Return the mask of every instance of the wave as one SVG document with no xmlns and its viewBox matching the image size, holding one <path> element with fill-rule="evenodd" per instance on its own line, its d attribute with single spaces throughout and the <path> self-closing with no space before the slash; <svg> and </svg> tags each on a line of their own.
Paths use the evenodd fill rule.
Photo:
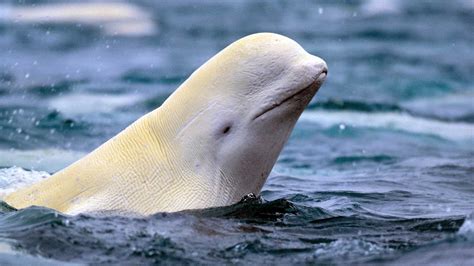
<svg viewBox="0 0 474 266">
<path fill-rule="evenodd" d="M 372 113 L 377 112 L 394 112 L 407 113 L 411 115 L 426 118 L 448 122 L 463 122 L 474 123 L 474 106 L 471 100 L 474 94 L 465 93 L 463 94 L 450 95 L 442 98 L 436 98 L 418 99 L 400 104 L 379 102 L 366 102 L 354 100 L 330 99 L 314 102 L 309 105 L 307 109 L 312 110 L 346 110 Z"/>
<path fill-rule="evenodd" d="M 364 210 L 350 208 L 349 212 L 343 204 L 339 213 L 318 207 L 310 207 L 294 204 L 284 198 L 267 202 L 260 198 L 252 197 L 231 206 L 174 213 L 160 213 L 147 217 L 103 216 L 86 215 L 67 216 L 50 209 L 39 207 L 31 207 L 20 210 L 0 210 L 0 233 L 4 238 L 17 243 L 21 251 L 31 255 L 43 256 L 62 261 L 74 261 L 82 263 L 115 262 L 134 264 L 147 264 L 159 259 L 161 261 L 198 263 L 202 258 L 207 263 L 210 259 L 221 263 L 243 258 L 251 260 L 253 255 L 269 254 L 290 256 L 294 259 L 303 254 L 305 259 L 315 262 L 336 262 L 341 256 L 353 263 L 383 258 L 390 251 L 405 250 L 411 246 L 423 247 L 450 236 L 459 229 L 465 218 L 461 217 L 431 218 L 416 218 L 408 219 L 393 217 L 387 218 L 375 214 L 367 216 Z M 211 243 L 193 241 L 200 238 L 210 239 Z M 193 253 L 206 254 L 201 258 Z"/>
<path fill-rule="evenodd" d="M 252 256 L 265 254 L 284 255 L 293 259 L 301 255 L 306 262 L 323 263 L 337 262 L 340 258 L 353 263 L 362 263 L 373 260 L 386 259 L 391 260 L 390 254 L 399 256 L 398 251 L 413 247 L 425 247 L 456 234 L 462 237 L 472 233 L 472 221 L 464 216 L 434 217 L 408 217 L 388 215 L 365 207 L 357 202 L 361 200 L 377 201 L 413 197 L 409 192 L 394 190 L 383 193 L 364 193 L 347 190 L 330 192 L 320 191 L 314 193 L 323 196 L 315 199 L 312 195 L 290 195 L 270 201 L 251 195 L 230 206 L 184 211 L 173 213 L 159 213 L 146 217 L 120 216 L 112 213 L 108 215 L 83 214 L 75 216 L 64 215 L 48 208 L 31 207 L 16 211 L 0 203 L 0 235 L 8 241 L 15 241 L 18 250 L 30 256 L 42 256 L 61 261 L 73 261 L 86 264 L 98 262 L 140 264 L 149 264 L 157 261 L 173 263 L 226 262 L 236 259 L 252 260 Z M 12 172 L 31 180 L 43 177 L 37 172 L 14 168 L 3 169 L 7 174 L 0 174 L 12 183 Z M 315 202 L 315 206 L 308 206 L 308 199 Z M 215 242 L 198 241 L 204 238 Z M 0 263 L 4 259 L 0 252 Z M 20 260 L 27 260 L 19 254 Z M 194 256 L 198 252 L 204 256 Z"/>
<path fill-rule="evenodd" d="M 450 140 L 465 140 L 474 141 L 474 125 L 462 122 L 446 122 L 427 118 L 415 117 L 407 113 L 393 112 L 387 112 L 371 113 L 363 112 L 341 111 L 309 110 L 303 113 L 300 120 L 304 122 L 315 123 L 327 128 L 339 125 L 342 130 L 347 126 L 355 127 L 376 128 L 381 128 L 391 130 L 395 130 L 418 134 L 422 134 L 436 136 Z"/>
</svg>

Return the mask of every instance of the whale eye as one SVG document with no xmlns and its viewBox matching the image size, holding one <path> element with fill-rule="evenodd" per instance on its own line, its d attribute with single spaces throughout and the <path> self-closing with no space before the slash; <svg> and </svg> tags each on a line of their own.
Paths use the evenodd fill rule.
<svg viewBox="0 0 474 266">
<path fill-rule="evenodd" d="M 226 134 L 230 131 L 231 127 L 232 126 L 227 126 L 223 129 L 222 133 L 225 134 Z"/>
<path fill-rule="evenodd" d="M 216 137 L 223 137 L 229 135 L 229 132 L 230 134 L 232 129 L 233 131 L 233 125 L 234 127 L 233 121 L 228 121 L 228 120 L 226 121 L 218 126 L 219 127 L 215 129 L 216 131 L 215 130 Z"/>
</svg>

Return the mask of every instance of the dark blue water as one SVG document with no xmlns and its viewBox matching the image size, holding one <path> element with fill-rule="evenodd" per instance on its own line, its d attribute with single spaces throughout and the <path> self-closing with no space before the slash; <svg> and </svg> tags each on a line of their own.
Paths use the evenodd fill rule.
<svg viewBox="0 0 474 266">
<path fill-rule="evenodd" d="M 76 216 L 72 217 L 38 207 L 17 211 L 3 207 L 0 213 L 0 264 L 110 263 L 179 264 L 246 263 L 273 264 L 443 264 L 472 265 L 474 261 L 474 69 L 474 4 L 470 1 L 226 1 L 144 1 L 103 7 L 100 18 L 85 14 L 76 4 L 74 14 L 65 17 L 66 11 L 44 11 L 44 4 L 57 4 L 57 1 L 8 1 L 0 3 L 0 186 L 4 194 L 22 183 L 32 182 L 62 168 L 93 149 L 145 113 L 158 107 L 191 72 L 226 45 L 248 34 L 263 31 L 282 33 L 297 41 L 308 51 L 325 59 L 329 67 L 329 77 L 299 121 L 262 192 L 262 198 L 250 199 L 230 207 L 169 214 L 157 214 L 148 218 Z M 113 16 L 103 10 L 122 10 Z"/>
</svg>

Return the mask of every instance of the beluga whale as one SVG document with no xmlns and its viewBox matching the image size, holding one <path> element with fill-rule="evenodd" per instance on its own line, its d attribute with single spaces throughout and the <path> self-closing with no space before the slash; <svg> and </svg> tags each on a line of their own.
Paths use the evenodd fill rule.
<svg viewBox="0 0 474 266">
<path fill-rule="evenodd" d="M 327 66 L 324 60 L 307 52 L 295 41 L 282 35 L 271 33 L 257 33 L 242 38 L 231 44 L 211 58 L 190 75 L 188 79 L 174 91 L 160 107 L 143 116 L 112 138 L 81 159 L 47 178 L 6 195 L 4 202 L 18 209 L 34 205 L 47 207 L 68 214 L 111 212 L 148 215 L 160 212 L 167 212 L 223 206 L 234 204 L 250 193 L 258 195 L 302 112 L 324 82 L 327 74 Z"/>
</svg>

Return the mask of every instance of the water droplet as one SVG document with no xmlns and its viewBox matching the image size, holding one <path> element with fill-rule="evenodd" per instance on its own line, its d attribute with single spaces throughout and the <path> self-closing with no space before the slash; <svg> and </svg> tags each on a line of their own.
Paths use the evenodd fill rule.
<svg viewBox="0 0 474 266">
<path fill-rule="evenodd" d="M 324 10 L 322 7 L 319 7 L 318 10 L 319 15 L 323 14 Z"/>
<path fill-rule="evenodd" d="M 346 126 L 344 124 L 340 124 L 339 127 L 340 130 L 345 130 Z"/>
<path fill-rule="evenodd" d="M 28 73 L 25 74 L 25 79 L 28 79 L 30 76 L 30 74 Z"/>
</svg>

